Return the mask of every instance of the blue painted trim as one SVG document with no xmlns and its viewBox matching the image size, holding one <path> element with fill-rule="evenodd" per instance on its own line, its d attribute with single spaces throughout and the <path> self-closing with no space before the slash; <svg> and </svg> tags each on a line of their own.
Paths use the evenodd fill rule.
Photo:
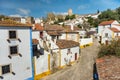
<svg viewBox="0 0 120 80">
<path fill-rule="evenodd" d="M 32 43 L 32 28 L 30 28 L 30 50 L 31 60 L 32 72 L 32 79 L 30 78 L 31 79 L 26 79 L 29 80 L 34 80 L 34 71 L 33 60 L 33 56 Z"/>
<path fill-rule="evenodd" d="M 34 80 L 32 76 L 31 78 L 24 79 L 27 80 Z"/>
</svg>

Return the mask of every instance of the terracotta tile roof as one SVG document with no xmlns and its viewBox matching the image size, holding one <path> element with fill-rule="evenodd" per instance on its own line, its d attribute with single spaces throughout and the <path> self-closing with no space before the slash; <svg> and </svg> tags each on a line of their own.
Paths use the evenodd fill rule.
<svg viewBox="0 0 120 80">
<path fill-rule="evenodd" d="M 119 39 L 120 39 L 120 36 L 115 36 Z"/>
<path fill-rule="evenodd" d="M 32 39 L 32 43 L 35 44 L 39 44 L 39 41 L 36 39 Z"/>
<path fill-rule="evenodd" d="M 32 27 L 32 25 L 30 24 L 24 24 L 15 22 L 11 20 L 3 20 L 5 21 L 0 21 L 0 26 L 4 26 L 9 27 L 7 26 L 12 27 Z"/>
<path fill-rule="evenodd" d="M 58 25 L 46 25 L 45 28 L 46 31 L 60 31 L 64 29 L 62 26 Z"/>
<path fill-rule="evenodd" d="M 79 28 L 74 26 L 72 31 L 71 26 L 64 26 L 64 30 L 61 32 L 67 32 L 78 33 L 76 32 L 82 29 Z"/>
<path fill-rule="evenodd" d="M 111 20 L 109 21 L 104 21 L 99 24 L 100 25 L 108 25 L 112 24 L 115 20 Z"/>
<path fill-rule="evenodd" d="M 71 40 L 57 40 L 57 43 L 56 43 L 60 49 L 70 48 L 74 47 L 79 46 L 79 43 Z"/>
<path fill-rule="evenodd" d="M 108 28 L 114 32 L 120 32 L 120 30 L 119 30 L 116 28 Z"/>
<path fill-rule="evenodd" d="M 60 32 L 56 31 L 48 31 L 47 33 L 50 35 L 61 35 Z"/>
<path fill-rule="evenodd" d="M 36 24 L 32 27 L 36 27 L 33 29 L 36 30 L 43 31 L 44 29 L 44 27 L 39 24 Z"/>
</svg>

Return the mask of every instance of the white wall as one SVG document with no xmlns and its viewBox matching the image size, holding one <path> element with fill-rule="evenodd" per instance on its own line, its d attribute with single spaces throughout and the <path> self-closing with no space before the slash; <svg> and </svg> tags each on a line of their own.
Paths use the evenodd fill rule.
<svg viewBox="0 0 120 80">
<path fill-rule="evenodd" d="M 120 26 L 114 25 L 111 26 L 114 28 L 118 28 L 116 29 L 120 30 Z"/>
<path fill-rule="evenodd" d="M 21 18 L 21 23 L 25 24 L 26 23 L 26 19 L 25 18 Z"/>
<path fill-rule="evenodd" d="M 80 46 L 82 46 L 88 44 L 93 43 L 93 39 L 91 38 L 84 38 L 80 39 Z"/>
<path fill-rule="evenodd" d="M 102 43 L 105 43 L 106 40 L 110 41 L 111 39 L 112 41 L 113 32 L 108 28 L 107 28 L 103 31 L 102 36 Z M 105 34 L 108 33 L 108 37 L 105 37 Z"/>
<path fill-rule="evenodd" d="M 77 39 L 78 35 L 77 33 L 62 33 L 62 36 L 61 34 L 60 39 L 66 39 L 66 34 L 67 36 L 67 40 L 72 40 L 77 42 L 78 37 Z"/>
<path fill-rule="evenodd" d="M 66 35 L 67 34 L 63 33 L 62 34 L 60 37 L 60 39 L 66 39 Z"/>
<path fill-rule="evenodd" d="M 12 73 L 8 74 L 2 75 L 4 78 L 4 80 L 25 80 L 27 78 L 33 77 L 32 76 L 31 56 L 30 52 L 31 54 L 30 43 L 30 29 L 26 28 L 25 30 L 25 28 L 21 28 L 17 27 L 18 28 L 12 27 L 0 27 L 0 35 L 1 33 L 0 38 L 0 65 L 4 65 L 11 64 L 12 68 L 11 66 L 12 71 L 17 75 L 10 74 Z M 10 54 L 9 50 L 9 46 L 13 46 L 11 45 L 18 45 L 18 52 L 23 55 L 22 56 L 21 58 L 19 55 L 12 56 L 12 59 L 8 58 L 9 53 Z M 7 39 L 9 38 L 8 35 L 9 37 L 8 31 L 10 30 L 16 30 L 17 32 L 18 38 L 20 38 L 21 42 L 20 42 L 17 40 L 12 40 L 11 43 L 8 43 Z"/>
<path fill-rule="evenodd" d="M 35 61 L 36 66 L 35 64 L 36 68 L 34 69 L 36 69 L 35 73 L 36 71 L 36 75 L 38 75 L 44 72 L 47 72 L 48 70 L 48 52 L 44 51 L 44 55 L 40 55 L 39 58 L 36 58 L 36 56 L 34 57 Z"/>
<path fill-rule="evenodd" d="M 114 36 L 117 36 L 118 33 L 118 36 L 120 36 L 120 32 L 116 33 L 114 33 Z"/>
<path fill-rule="evenodd" d="M 105 28 L 108 28 L 112 25 L 106 25 L 104 26 L 98 26 L 98 35 L 101 36 Z"/>
<path fill-rule="evenodd" d="M 32 31 L 32 39 L 36 39 L 39 40 L 39 43 L 42 48 L 43 46 L 43 41 L 40 37 L 40 31 Z M 44 35 L 44 34 L 43 33 L 43 35 Z"/>
<path fill-rule="evenodd" d="M 71 57 L 70 56 L 71 62 L 75 61 L 75 53 L 77 53 L 77 60 L 79 56 L 79 46 L 76 47 L 68 48 L 65 49 L 61 49 L 61 66 L 62 66 L 66 65 L 65 58 L 68 58 L 70 55 Z M 73 53 L 68 55 L 67 54 L 67 53 L 68 49 L 71 49 L 69 50 Z"/>
</svg>

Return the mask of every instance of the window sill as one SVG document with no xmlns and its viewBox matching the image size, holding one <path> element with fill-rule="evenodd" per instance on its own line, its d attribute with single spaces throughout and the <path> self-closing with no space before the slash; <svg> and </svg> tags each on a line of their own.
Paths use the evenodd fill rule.
<svg viewBox="0 0 120 80">
<path fill-rule="evenodd" d="M 11 43 L 11 41 L 19 40 L 17 41 L 21 42 L 20 38 L 10 38 L 6 40 L 10 43 Z"/>
<path fill-rule="evenodd" d="M 11 60 L 13 56 L 18 56 L 22 57 L 22 54 L 18 53 L 14 54 L 12 54 L 8 55 L 8 56 Z"/>
</svg>

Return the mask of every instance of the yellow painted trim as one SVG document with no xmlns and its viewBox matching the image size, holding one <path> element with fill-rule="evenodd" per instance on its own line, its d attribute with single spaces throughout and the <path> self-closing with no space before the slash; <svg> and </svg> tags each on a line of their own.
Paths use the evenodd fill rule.
<svg viewBox="0 0 120 80">
<path fill-rule="evenodd" d="M 72 62 L 69 63 L 71 64 L 76 63 L 74 62 L 76 61 L 72 61 Z"/>
<path fill-rule="evenodd" d="M 61 68 L 65 68 L 67 65 L 66 64 L 60 67 Z M 69 63 L 71 64 L 76 63 L 74 62 L 76 61 L 72 61 L 72 62 Z"/>
<path fill-rule="evenodd" d="M 39 80 L 44 77 L 49 75 L 51 72 L 49 71 L 47 71 L 40 74 L 36 75 L 35 76 L 34 80 Z"/>
<path fill-rule="evenodd" d="M 80 45 L 80 48 L 85 48 L 85 47 L 93 45 L 93 43 L 91 43 L 84 45 Z"/>
<path fill-rule="evenodd" d="M 59 48 L 59 67 L 61 67 L 61 50 Z"/>
<path fill-rule="evenodd" d="M 34 71 L 34 75 L 36 75 L 36 57 L 33 57 L 33 61 Z"/>
<path fill-rule="evenodd" d="M 50 70 L 50 54 L 48 54 L 48 70 Z"/>
<path fill-rule="evenodd" d="M 112 38 L 116 38 L 114 36 L 114 32 L 112 32 Z"/>
</svg>

